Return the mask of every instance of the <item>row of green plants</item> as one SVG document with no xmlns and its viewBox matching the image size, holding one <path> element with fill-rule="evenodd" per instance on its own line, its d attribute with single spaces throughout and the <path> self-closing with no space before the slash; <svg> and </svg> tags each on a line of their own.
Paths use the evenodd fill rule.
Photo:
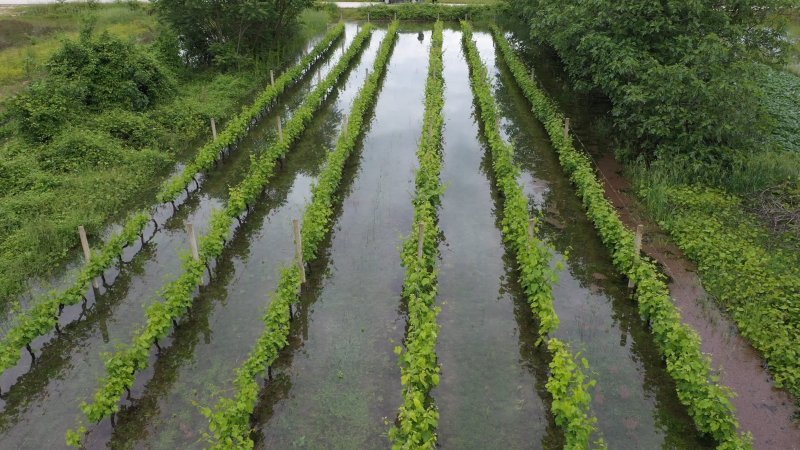
<svg viewBox="0 0 800 450">
<path fill-rule="evenodd" d="M 128 219 L 122 230 L 116 234 L 98 251 L 93 253 L 89 263 L 82 268 L 73 284 L 63 292 L 51 293 L 41 301 L 37 301 L 33 307 L 17 316 L 13 325 L 0 342 L 0 376 L 6 370 L 15 366 L 21 357 L 23 349 L 28 348 L 34 340 L 52 331 L 58 324 L 61 310 L 66 306 L 76 305 L 83 300 L 86 286 L 98 277 L 119 258 L 126 247 L 133 244 L 141 237 L 145 227 L 150 221 L 150 215 L 146 212 L 138 212 Z"/>
<path fill-rule="evenodd" d="M 570 137 L 564 135 L 564 118 L 555 105 L 530 77 L 529 71 L 515 53 L 501 31 L 496 26 L 493 30 L 495 41 L 505 62 L 530 103 L 537 118 L 544 124 L 553 145 L 557 150 L 561 164 L 575 185 L 589 216 L 609 250 L 616 268 L 634 282 L 637 288 L 636 297 L 641 315 L 648 321 L 660 351 L 666 361 L 667 371 L 675 381 L 678 398 L 687 408 L 699 431 L 715 438 L 720 448 L 729 449 L 751 448 L 750 436 L 738 434 L 739 425 L 730 398 L 733 394 L 729 389 L 719 384 L 717 377 L 713 375 L 709 358 L 702 353 L 698 333 L 682 322 L 679 311 L 672 301 L 663 277 L 651 260 L 635 253 L 633 233 L 625 227 L 610 202 L 605 198 L 602 184 L 598 181 L 588 157 L 576 150 Z"/>
<path fill-rule="evenodd" d="M 800 347 L 797 340 L 800 335 L 800 269 L 797 256 L 780 249 L 768 249 L 760 244 L 771 238 L 757 223 L 756 219 L 743 214 L 740 199 L 717 190 L 695 186 L 674 186 L 668 188 L 665 196 L 672 212 L 660 222 L 688 257 L 697 262 L 704 285 L 733 317 L 741 334 L 749 340 L 763 355 L 776 386 L 788 389 L 796 398 L 800 398 Z"/>
<path fill-rule="evenodd" d="M 344 35 L 344 23 L 337 23 L 324 37 L 317 45 L 296 64 L 282 74 L 257 97 L 255 101 L 229 120 L 216 139 L 210 140 L 199 150 L 193 161 L 187 164 L 181 173 L 174 175 L 163 184 L 157 196 L 157 200 L 162 203 L 175 201 L 184 189 L 194 181 L 199 173 L 213 168 L 224 151 L 233 147 L 245 136 L 257 119 L 261 118 L 266 110 L 272 105 L 276 98 L 301 77 L 320 59 L 324 57 L 333 46 L 334 42 Z"/>
<path fill-rule="evenodd" d="M 553 305 L 552 285 L 556 280 L 556 272 L 551 268 L 552 250 L 550 246 L 537 237 L 539 227 L 531 218 L 528 199 L 519 180 L 520 170 L 514 162 L 514 149 L 501 136 L 499 125 L 500 114 L 494 100 L 487 70 L 472 39 L 472 28 L 468 22 L 462 21 L 463 42 L 470 71 L 471 84 L 477 103 L 484 134 L 490 148 L 495 181 L 503 199 L 502 235 L 507 244 L 513 249 L 519 270 L 519 281 L 525 293 L 532 312 L 539 322 L 539 343 L 545 342 L 553 357 L 550 366 L 550 375 L 546 386 L 553 398 L 551 410 L 558 425 L 564 430 L 566 449 L 584 449 L 589 447 L 592 435 L 597 431 L 596 418 L 590 414 L 591 396 L 588 390 L 596 383 L 583 374 L 567 344 L 549 336 L 558 328 L 559 320 Z M 604 442 L 600 438 L 596 445 L 604 447 Z M 583 359 L 584 367 L 588 369 L 588 363 Z"/>
<path fill-rule="evenodd" d="M 167 336 L 177 322 L 190 309 L 196 289 L 202 285 L 205 272 L 221 254 L 232 233 L 234 221 L 239 219 L 262 193 L 273 173 L 279 159 L 284 157 L 308 124 L 325 99 L 364 48 L 372 33 L 373 27 L 367 25 L 356 35 L 351 45 L 328 75 L 307 97 L 287 125 L 283 140 L 276 141 L 258 158 L 254 158 L 247 175 L 239 185 L 230 188 L 230 199 L 225 209 L 217 209 L 212 212 L 208 232 L 199 239 L 199 259 L 195 260 L 188 254 L 183 254 L 183 272 L 178 279 L 168 284 L 161 292 L 164 301 L 154 303 L 146 309 L 147 323 L 134 333 L 132 343 L 105 358 L 106 375 L 94 395 L 93 403 L 82 402 L 81 409 L 91 423 L 96 423 L 107 417 L 112 417 L 119 409 L 119 399 L 134 384 L 136 372 L 147 367 L 152 346 Z M 79 446 L 86 432 L 85 426 L 80 422 L 76 430 L 69 430 L 67 434 L 67 445 Z"/>
<path fill-rule="evenodd" d="M 35 306 L 17 317 L 13 326 L 0 342 L 0 374 L 17 364 L 24 349 L 35 339 L 52 331 L 57 324 L 60 311 L 65 306 L 77 304 L 83 299 L 86 286 L 106 270 L 122 252 L 124 248 L 133 243 L 141 235 L 149 220 L 150 214 L 144 210 L 134 213 L 125 223 L 122 232 L 112 237 L 92 258 L 89 264 L 80 271 L 74 283 L 64 291 L 49 293 L 45 299 L 35 301 Z M 328 32 L 322 40 L 297 64 L 278 77 L 253 103 L 232 119 L 218 137 L 205 145 L 197 154 L 194 161 L 188 164 L 182 173 L 165 182 L 158 196 L 158 202 L 173 201 L 194 178 L 198 172 L 212 168 L 220 153 L 240 140 L 247 133 L 253 121 L 257 119 L 291 83 L 295 82 L 332 48 L 333 43 L 344 34 L 344 23 L 339 23 Z"/>
<path fill-rule="evenodd" d="M 444 5 L 428 3 L 403 3 L 392 5 L 371 5 L 367 7 L 339 9 L 344 18 L 354 19 L 389 20 L 395 19 L 405 21 L 433 21 L 437 20 L 448 21 L 456 21 L 467 17 L 471 20 L 488 19 L 493 17 L 497 9 L 494 5 Z"/>
<path fill-rule="evenodd" d="M 422 133 L 417 155 L 420 164 L 415 177 L 416 193 L 413 202 L 415 211 L 412 232 L 404 242 L 401 253 L 402 264 L 406 269 L 403 293 L 407 303 L 408 316 L 404 351 L 402 345 L 395 348 L 400 363 L 403 401 L 398 414 L 396 425 L 390 429 L 389 436 L 394 449 L 432 449 L 436 447 L 439 412 L 430 393 L 439 384 L 440 372 L 436 351 L 439 329 L 437 318 L 440 308 L 436 306 L 440 232 L 437 211 L 443 191 L 440 178 L 442 163 L 442 142 L 444 91 L 442 47 L 443 39 L 443 24 L 438 20 L 434 26 L 429 58 L 428 75 L 425 93 L 425 108 Z M 423 244 L 421 255 L 418 247 L 420 238 Z"/>
<path fill-rule="evenodd" d="M 256 342 L 247 359 L 235 372 L 233 396 L 220 399 L 214 408 L 204 407 L 200 410 L 209 420 L 209 433 L 205 433 L 213 449 L 252 449 L 254 444 L 250 437 L 251 417 L 259 398 L 260 380 L 278 357 L 280 351 L 287 345 L 290 329 L 291 305 L 299 302 L 302 287 L 300 268 L 295 264 L 283 270 L 278 286 L 263 320 L 266 329 Z M 320 243 L 330 231 L 334 208 L 345 165 L 356 146 L 368 123 L 368 116 L 380 89 L 381 81 L 393 49 L 399 23 L 394 21 L 389 27 L 388 32 L 380 46 L 371 72 L 353 103 L 350 115 L 339 135 L 335 149 L 329 154 L 318 180 L 312 189 L 312 199 L 304 214 L 302 228 L 304 261 L 311 262 L 315 260 Z"/>
</svg>

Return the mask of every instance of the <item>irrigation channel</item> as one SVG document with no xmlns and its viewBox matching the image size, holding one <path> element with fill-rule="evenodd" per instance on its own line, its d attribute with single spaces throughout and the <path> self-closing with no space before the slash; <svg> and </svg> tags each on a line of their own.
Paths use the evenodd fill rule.
<svg viewBox="0 0 800 450">
<path fill-rule="evenodd" d="M 362 137 L 346 164 L 332 218 L 333 228 L 311 265 L 291 324 L 289 342 L 271 368 L 252 418 L 252 436 L 257 448 L 387 448 L 387 434 L 402 403 L 401 373 L 394 347 L 404 344 L 406 317 L 400 247 L 412 228 L 417 150 L 422 129 L 431 24 L 402 25 L 374 107 L 367 115 Z M 438 282 L 439 330 L 437 350 L 442 379 L 431 395 L 439 411 L 438 442 L 444 448 L 563 448 L 565 437 L 550 411 L 552 399 L 546 388 L 551 357 L 544 346 L 536 346 L 538 326 L 518 279 L 518 270 L 512 250 L 504 244 L 501 224 L 503 208 L 471 85 L 460 29 L 453 25 L 444 31 L 443 56 L 445 85 L 442 182 L 445 187 L 438 213 L 441 236 Z M 210 282 L 196 294 L 191 310 L 152 356 L 113 418 L 91 426 L 83 444 L 88 448 L 206 448 L 209 422 L 199 410 L 230 394 L 235 373 L 264 329 L 263 315 L 278 284 L 281 269 L 293 262 L 292 219 L 301 218 L 316 182 L 387 31 L 380 25 L 295 143 L 263 195 L 237 229 L 214 266 Z M 488 67 L 504 140 L 512 142 L 531 213 L 541 217 L 541 236 L 553 246 L 558 280 L 553 287 L 554 307 L 561 321 L 555 335 L 588 361 L 588 374 L 596 380 L 591 407 L 599 433 L 611 448 L 710 448 L 716 443 L 699 434 L 679 399 L 652 337 L 630 297 L 626 279 L 618 273 L 560 165 L 546 133 L 496 52 L 491 34 L 481 31 L 473 34 L 483 63 Z M 181 271 L 180 252 L 188 248 L 184 224 L 192 222 L 201 236 L 208 229 L 211 211 L 227 203 L 229 187 L 244 179 L 251 156 L 265 150 L 276 138 L 275 120 L 287 123 L 317 83 L 332 69 L 356 35 L 358 25 L 350 23 L 340 44 L 279 101 L 218 168 L 210 172 L 192 195 L 161 226 L 131 262 L 107 277 L 110 285 L 95 292 L 86 308 L 74 307 L 62 319 L 62 331 L 34 341 L 36 363 L 27 355 L 0 379 L 0 448 L 63 448 L 65 431 L 78 421 L 80 401 L 88 401 L 105 372 L 101 352 L 111 352 L 145 321 L 144 307 L 158 299 L 160 289 Z"/>
</svg>

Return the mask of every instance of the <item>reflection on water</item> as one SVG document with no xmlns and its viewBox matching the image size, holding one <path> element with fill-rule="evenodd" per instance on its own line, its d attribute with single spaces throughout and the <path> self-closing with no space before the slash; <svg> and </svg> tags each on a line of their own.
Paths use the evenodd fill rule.
<svg viewBox="0 0 800 450">
<path fill-rule="evenodd" d="M 442 368 L 441 384 L 433 394 L 440 411 L 440 442 L 444 448 L 526 448 L 535 447 L 560 448 L 563 439 L 547 411 L 548 398 L 545 389 L 547 354 L 533 346 L 536 336 L 535 325 L 515 279 L 498 225 L 500 206 L 493 190 L 488 150 L 480 138 L 481 132 L 474 118 L 473 98 L 468 76 L 468 67 L 461 49 L 461 33 L 447 30 L 444 36 L 445 120 L 443 182 L 447 187 L 440 212 L 440 224 L 445 240 L 441 248 L 442 260 L 439 278 L 439 303 L 442 309 L 439 319 L 441 329 L 437 351 Z"/>
<path fill-rule="evenodd" d="M 559 271 L 559 281 L 554 287 L 555 306 L 562 323 L 555 335 L 570 343 L 587 358 L 598 385 L 593 392 L 593 409 L 599 421 L 598 425 L 610 448 L 701 448 L 713 445 L 699 437 L 692 422 L 677 398 L 673 382 L 667 373 L 646 326 L 642 321 L 626 287 L 626 280 L 614 270 L 609 254 L 588 219 L 573 188 L 561 169 L 543 127 L 535 120 L 525 99 L 505 66 L 497 67 L 492 39 L 488 34 L 478 33 L 476 37 L 483 60 L 493 67 L 492 76 L 500 109 L 503 116 L 502 125 L 506 139 L 515 143 L 516 161 L 523 170 L 522 180 L 529 196 L 533 213 L 542 215 L 544 236 L 556 247 L 555 261 L 565 261 L 563 270 Z"/>
</svg>

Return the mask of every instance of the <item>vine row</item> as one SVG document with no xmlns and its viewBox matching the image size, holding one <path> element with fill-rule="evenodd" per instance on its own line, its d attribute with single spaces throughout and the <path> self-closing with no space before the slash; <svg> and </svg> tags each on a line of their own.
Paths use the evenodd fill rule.
<svg viewBox="0 0 800 450">
<path fill-rule="evenodd" d="M 567 344 L 548 335 L 558 328 L 559 322 L 553 304 L 552 284 L 556 279 L 556 273 L 550 267 L 551 247 L 537 237 L 538 229 L 536 222 L 531 220 L 528 200 L 518 180 L 520 170 L 513 161 L 514 149 L 502 139 L 499 127 L 499 113 L 492 93 L 487 70 L 472 39 L 472 28 L 468 22 L 462 21 L 463 41 L 470 71 L 471 85 L 478 104 L 479 116 L 491 152 L 493 169 L 497 185 L 502 195 L 503 201 L 502 235 L 507 244 L 513 249 L 520 272 L 519 279 L 533 313 L 540 323 L 538 343 L 546 341 L 553 358 L 550 364 L 550 374 L 546 387 L 553 397 L 551 410 L 557 423 L 564 431 L 566 440 L 565 449 L 584 449 L 589 447 L 592 434 L 596 432 L 597 419 L 590 414 L 591 397 L 588 390 L 596 383 L 593 379 L 587 382 Z M 596 444 L 601 447 L 606 446 L 600 439 Z M 583 359 L 583 366 L 588 369 L 588 363 Z"/>
<path fill-rule="evenodd" d="M 300 269 L 296 265 L 283 269 L 278 286 L 263 320 L 265 325 L 264 333 L 259 337 L 245 362 L 235 371 L 234 386 L 235 394 L 230 398 L 221 398 L 214 408 L 204 407 L 200 410 L 209 420 L 209 433 L 205 434 L 213 449 L 252 449 L 254 444 L 250 437 L 250 419 L 258 400 L 260 389 L 259 380 L 278 357 L 279 352 L 287 345 L 291 318 L 291 305 L 299 301 L 301 289 Z M 330 231 L 336 194 L 341 182 L 346 161 L 351 154 L 364 130 L 368 113 L 375 101 L 397 36 L 398 22 L 393 22 L 379 48 L 372 70 L 353 103 L 350 115 L 339 135 L 335 149 L 329 153 L 319 179 L 312 189 L 312 199 L 304 214 L 302 228 L 304 261 L 310 262 L 315 260 L 319 244 Z"/>
<path fill-rule="evenodd" d="M 402 346 L 395 347 L 395 351 L 399 356 L 403 389 L 403 403 L 399 410 L 396 425 L 390 429 L 389 436 L 393 449 L 432 449 L 436 447 L 439 412 L 430 393 L 440 382 L 440 371 L 436 351 L 439 328 L 437 318 L 440 308 L 436 306 L 440 230 L 438 224 L 437 210 L 443 190 L 440 179 L 442 163 L 442 141 L 444 90 L 442 50 L 443 34 L 443 24 L 438 20 L 434 26 L 429 58 L 428 75 L 425 93 L 425 108 L 422 133 L 417 155 L 420 164 L 415 177 L 416 193 L 413 203 L 415 212 L 411 234 L 403 244 L 401 255 L 403 265 L 406 269 L 403 296 L 407 300 L 408 318 L 404 352 Z M 421 255 L 418 246 L 421 239 L 422 245 Z"/>
<path fill-rule="evenodd" d="M 525 66 L 517 56 L 500 30 L 494 26 L 493 31 L 495 42 L 518 84 L 531 104 L 534 114 L 544 125 L 559 156 L 560 163 L 575 185 L 589 216 L 611 254 L 615 267 L 637 285 L 636 297 L 640 313 L 649 323 L 659 349 L 666 362 L 667 371 L 675 381 L 679 400 L 686 406 L 698 429 L 716 439 L 721 449 L 734 449 L 751 448 L 750 436 L 738 434 L 739 425 L 730 398 L 733 394 L 728 388 L 719 384 L 717 377 L 713 376 L 709 358 L 701 352 L 699 334 L 681 321 L 680 312 L 671 300 L 668 288 L 653 262 L 636 254 L 633 233 L 625 227 L 610 202 L 605 198 L 603 187 L 596 177 L 588 157 L 575 149 L 570 138 L 564 136 L 564 118 L 555 105 L 534 82 Z"/>
<path fill-rule="evenodd" d="M 121 232 L 111 238 L 79 273 L 74 283 L 64 291 L 50 294 L 42 301 L 37 301 L 33 307 L 16 318 L 14 325 L 0 342 L 0 376 L 6 370 L 16 365 L 21 357 L 23 349 L 28 348 L 31 353 L 30 345 L 35 339 L 52 331 L 57 326 L 61 310 L 65 307 L 77 304 L 84 299 L 84 290 L 90 282 L 104 273 L 121 254 L 125 247 L 133 244 L 142 234 L 151 216 L 145 209 L 132 215 L 125 223 Z M 333 43 L 344 34 L 344 23 L 339 23 L 330 30 L 316 46 L 295 65 L 281 75 L 257 97 L 253 103 L 231 119 L 216 140 L 212 140 L 201 148 L 193 161 L 188 164 L 181 173 L 165 181 L 157 197 L 159 203 L 173 202 L 194 179 L 199 172 L 211 169 L 224 151 L 239 142 L 277 97 L 285 91 L 288 86 L 295 82 L 332 48 Z"/>
<path fill-rule="evenodd" d="M 327 96 L 369 40 L 373 29 L 372 25 L 366 25 L 356 36 L 348 49 L 328 75 L 308 96 L 287 125 L 283 139 L 272 144 L 261 157 L 254 158 L 246 177 L 240 184 L 230 189 L 231 193 L 227 208 L 212 211 L 208 232 L 199 241 L 199 259 L 195 260 L 190 255 L 183 255 L 183 272 L 179 278 L 169 284 L 162 290 L 163 302 L 157 302 L 149 306 L 146 311 L 147 323 L 134 333 L 132 344 L 108 356 L 105 361 L 106 376 L 101 382 L 101 387 L 94 393 L 94 403 L 81 403 L 81 409 L 91 423 L 96 423 L 107 417 L 112 417 L 119 409 L 119 401 L 125 391 L 129 391 L 135 380 L 136 372 L 148 367 L 150 351 L 153 345 L 158 346 L 158 339 L 165 338 L 176 323 L 189 309 L 193 301 L 195 290 L 203 284 L 203 276 L 210 266 L 221 254 L 232 233 L 233 220 L 241 222 L 242 218 L 267 185 L 280 158 L 284 156 L 311 120 Z M 80 422 L 76 430 L 69 430 L 66 437 L 68 445 L 79 446 L 86 432 L 85 426 Z"/>
<path fill-rule="evenodd" d="M 194 181 L 197 174 L 214 167 L 221 155 L 241 141 L 247 133 L 264 114 L 273 103 L 277 97 L 302 76 L 320 59 L 332 48 L 334 42 L 342 36 L 345 28 L 343 23 L 339 23 L 331 29 L 315 47 L 296 64 L 282 74 L 256 98 L 254 102 L 228 121 L 227 125 L 220 133 L 217 138 L 206 143 L 199 151 L 193 160 L 183 170 L 166 181 L 162 186 L 157 196 L 157 200 L 161 203 L 175 201 L 184 189 Z"/>
<path fill-rule="evenodd" d="M 0 375 L 8 369 L 13 367 L 19 362 L 24 348 L 34 355 L 30 345 L 34 340 L 54 330 L 58 326 L 60 314 L 64 307 L 79 304 L 84 298 L 85 287 L 98 277 L 120 257 L 126 247 L 133 244 L 141 237 L 147 224 L 151 221 L 149 212 L 140 211 L 129 218 L 120 232 L 116 234 L 98 251 L 93 254 L 88 264 L 81 269 L 72 285 L 62 292 L 52 293 L 29 309 L 16 317 L 14 324 L 0 342 Z"/>
</svg>

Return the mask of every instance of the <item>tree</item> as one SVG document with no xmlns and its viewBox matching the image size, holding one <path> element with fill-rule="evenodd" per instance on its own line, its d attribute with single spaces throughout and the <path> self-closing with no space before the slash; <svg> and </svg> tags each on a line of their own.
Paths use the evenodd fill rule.
<svg viewBox="0 0 800 450">
<path fill-rule="evenodd" d="M 768 124 L 759 101 L 760 92 L 753 80 L 753 61 L 778 62 L 783 56 L 785 43 L 781 38 L 780 27 L 766 22 L 795 0 L 721 0 L 714 2 L 695 0 L 511 0 L 525 9 L 533 37 L 555 49 L 572 79 L 580 86 L 600 90 L 610 99 L 615 123 L 631 157 L 642 157 L 648 161 L 665 158 L 689 161 L 699 177 L 708 173 L 708 166 L 724 167 L 733 164 L 738 153 L 753 151 L 761 141 Z"/>
<path fill-rule="evenodd" d="M 290 34 L 300 12 L 313 4 L 312 0 L 153 0 L 156 10 L 160 17 L 177 32 L 181 43 L 189 62 L 204 64 L 214 63 L 224 65 L 229 65 L 251 55 L 259 54 L 276 47 Z"/>
</svg>

